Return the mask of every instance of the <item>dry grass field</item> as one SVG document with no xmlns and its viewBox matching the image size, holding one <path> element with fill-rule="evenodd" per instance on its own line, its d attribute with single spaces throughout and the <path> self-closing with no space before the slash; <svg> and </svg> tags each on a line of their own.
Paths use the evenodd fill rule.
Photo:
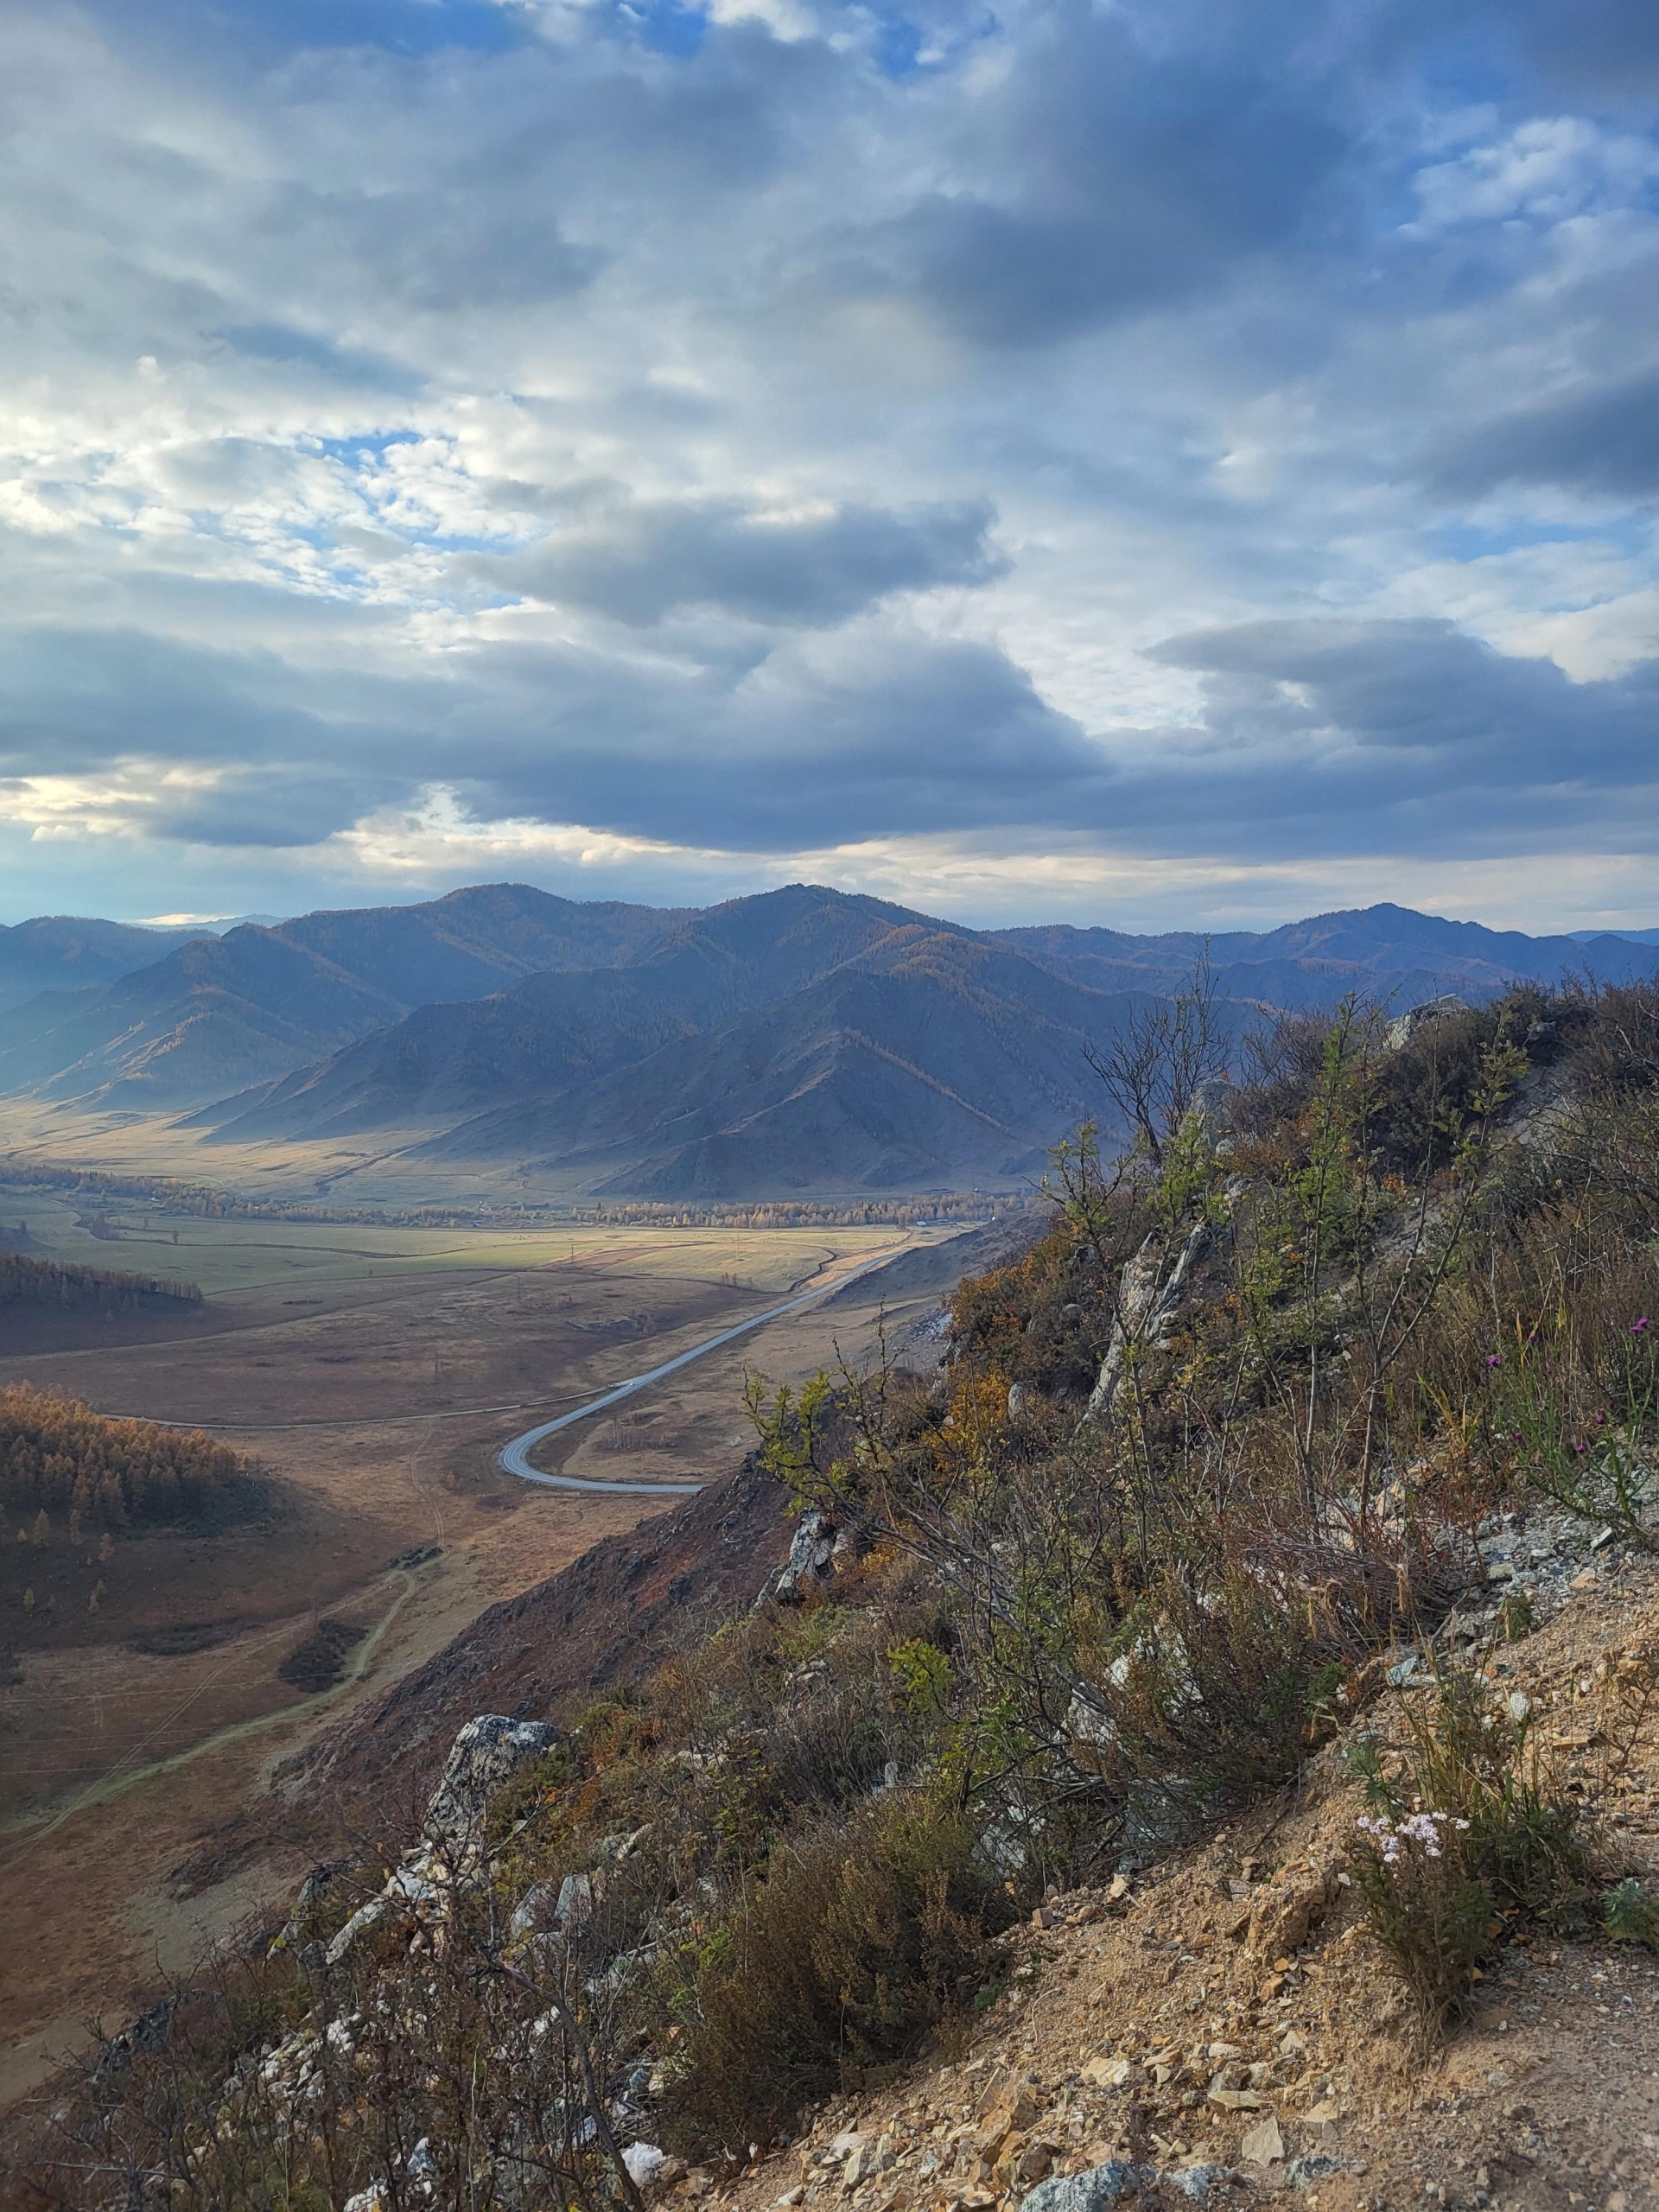
<svg viewBox="0 0 1659 2212">
<path fill-rule="evenodd" d="M 537 1491 L 499 1472 L 495 1453 L 518 1431 L 899 1241 L 893 1230 L 571 1230 L 515 1233 L 219 1221 L 110 1201 L 97 1217 L 71 1201 L 0 1194 L 0 1234 L 26 1219 L 30 1248 L 48 1257 L 190 1278 L 208 1294 L 198 1314 L 0 1322 L 0 1378 L 83 1399 L 101 1410 L 202 1425 L 263 1465 L 268 1487 L 257 1513 L 223 1525 L 118 1536 L 107 1547 L 9 1528 L 0 1548 L 0 1919 L 17 1935 L 0 1953 L 1 2094 L 35 2078 L 95 2002 L 140 1995 L 156 1971 L 289 1878 L 308 1858 L 308 1839 L 272 1826 L 256 1857 L 201 1874 L 202 1840 L 257 1797 L 273 1767 L 359 1698 L 438 1649 L 485 1605 L 523 1590 L 659 1505 L 652 1497 Z M 746 1367 L 795 1376 L 870 1339 L 874 1300 L 780 1319 L 542 1448 L 537 1464 L 622 1481 L 695 1480 L 728 1474 L 751 1440 L 741 1399 Z M 323 1623 L 340 1623 L 344 1678 L 308 1693 L 279 1673 Z"/>
</svg>

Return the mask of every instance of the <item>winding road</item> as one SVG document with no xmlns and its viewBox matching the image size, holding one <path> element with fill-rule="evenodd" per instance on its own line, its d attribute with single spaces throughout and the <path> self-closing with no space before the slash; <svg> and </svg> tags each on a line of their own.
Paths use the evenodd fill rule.
<svg viewBox="0 0 1659 2212">
<path fill-rule="evenodd" d="M 567 1413 L 529 1428 L 504 1446 L 498 1455 L 498 1465 L 505 1472 L 537 1485 L 569 1491 L 665 1496 L 696 1494 L 705 1485 L 700 1483 L 626 1482 L 540 1471 L 529 1464 L 528 1452 L 544 1439 L 609 1408 L 668 1376 L 771 1321 L 798 1311 L 886 1265 L 897 1253 L 893 1249 L 878 1254 L 847 1273 L 750 1317 Z"/>
</svg>

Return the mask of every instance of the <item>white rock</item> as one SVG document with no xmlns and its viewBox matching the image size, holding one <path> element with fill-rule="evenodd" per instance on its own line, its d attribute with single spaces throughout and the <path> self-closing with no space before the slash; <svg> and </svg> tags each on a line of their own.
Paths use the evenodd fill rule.
<svg viewBox="0 0 1659 2212">
<path fill-rule="evenodd" d="M 561 1885 L 555 1912 L 556 1922 L 563 1931 L 575 1932 L 585 1928 L 592 1919 L 594 1903 L 594 1885 L 588 1873 L 567 1874 Z"/>
<path fill-rule="evenodd" d="M 667 2162 L 666 2154 L 659 2146 L 642 2141 L 637 2141 L 626 2146 L 622 2153 L 622 2161 L 625 2168 L 637 2186 L 645 2186 L 656 2180 Z"/>
</svg>

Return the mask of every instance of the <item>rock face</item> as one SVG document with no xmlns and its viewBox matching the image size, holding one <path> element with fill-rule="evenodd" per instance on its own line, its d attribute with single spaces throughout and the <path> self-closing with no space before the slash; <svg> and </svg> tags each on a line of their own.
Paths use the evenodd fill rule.
<svg viewBox="0 0 1659 2212">
<path fill-rule="evenodd" d="M 832 1573 L 841 1532 L 829 1515 L 818 1508 L 810 1508 L 801 1515 L 793 1535 L 788 1560 L 763 1594 L 784 1604 L 797 1603 Z"/>
<path fill-rule="evenodd" d="M 473 1719 L 460 1730 L 423 1817 L 423 1833 L 429 1843 L 454 1855 L 474 1850 L 484 1815 L 493 1797 L 524 1765 L 557 1745 L 561 1732 L 550 1723 L 513 1719 L 499 1714 L 484 1714 Z"/>
<path fill-rule="evenodd" d="M 1168 1255 L 1163 1235 L 1154 1230 L 1124 1264 L 1120 1282 L 1118 1306 L 1110 1339 L 1083 1418 L 1109 1427 L 1131 1349 L 1137 1346 L 1165 1349 L 1166 1331 L 1186 1295 L 1192 1273 L 1209 1249 L 1212 1233 L 1209 1223 L 1201 1220 L 1188 1234 L 1166 1274 Z"/>
<path fill-rule="evenodd" d="M 499 1714 L 484 1714 L 469 1720 L 458 1733 L 423 1817 L 421 1840 L 392 1872 L 383 1891 L 359 1908 L 331 1940 L 325 1955 L 328 1965 L 335 1965 L 399 1903 L 416 1903 L 442 1897 L 446 1890 L 474 1878 L 480 1870 L 485 1820 L 493 1796 L 528 1763 L 556 1746 L 562 1733 L 553 1724 L 517 1720 Z"/>
</svg>

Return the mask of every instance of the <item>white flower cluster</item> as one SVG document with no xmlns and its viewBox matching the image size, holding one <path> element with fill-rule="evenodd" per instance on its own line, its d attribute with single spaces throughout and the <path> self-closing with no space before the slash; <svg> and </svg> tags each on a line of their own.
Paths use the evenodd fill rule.
<svg viewBox="0 0 1659 2212">
<path fill-rule="evenodd" d="M 1437 1859 L 1444 1856 L 1443 1827 L 1448 1822 L 1458 1830 L 1467 1831 L 1470 1822 L 1440 1811 L 1419 1811 L 1396 1822 L 1387 1815 L 1360 1815 L 1356 1824 L 1371 1838 L 1385 1866 L 1397 1864 L 1407 1844 L 1418 1847 L 1426 1858 Z"/>
</svg>

